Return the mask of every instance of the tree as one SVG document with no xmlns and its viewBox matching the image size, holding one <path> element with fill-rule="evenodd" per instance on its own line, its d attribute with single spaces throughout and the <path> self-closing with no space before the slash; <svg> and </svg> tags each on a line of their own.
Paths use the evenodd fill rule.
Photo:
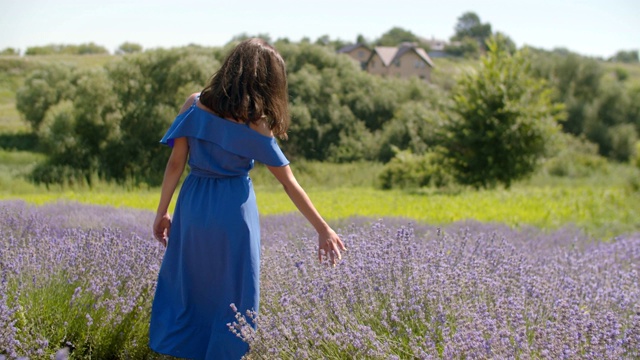
<svg viewBox="0 0 640 360">
<path fill-rule="evenodd" d="M 636 63 L 640 62 L 639 54 L 638 50 L 632 50 L 628 51 L 620 50 L 610 59 L 610 61 L 628 63 Z"/>
<path fill-rule="evenodd" d="M 254 35 L 249 34 L 245 32 L 244 32 L 237 35 L 233 36 L 230 42 L 239 42 L 252 38 L 259 38 L 267 42 L 267 43 L 271 43 L 272 40 L 270 35 L 267 33 L 261 33 Z"/>
<path fill-rule="evenodd" d="M 540 158 L 545 154 L 551 138 L 559 129 L 557 121 L 562 118 L 562 106 L 552 101 L 552 91 L 543 80 L 536 79 L 530 74 L 526 52 L 520 51 L 511 55 L 493 39 L 487 42 L 489 51 L 482 59 L 481 67 L 477 72 L 467 73 L 462 76 L 453 92 L 453 104 L 443 143 L 445 149 L 444 155 L 450 165 L 456 180 L 460 183 L 477 187 L 489 188 L 501 183 L 508 188 L 513 181 L 525 177 L 534 171 Z"/>
<path fill-rule="evenodd" d="M 500 32 L 496 32 L 493 36 L 493 37 L 498 44 L 498 46 L 506 51 L 510 54 L 514 54 L 516 52 L 517 48 L 515 43 L 507 34 Z"/>
<path fill-rule="evenodd" d="M 399 27 L 394 27 L 388 31 L 381 36 L 375 43 L 379 46 L 390 46 L 395 47 L 404 42 L 414 43 L 427 51 L 429 50 L 429 44 L 422 41 L 418 36 L 414 34 L 410 31 Z"/>
<path fill-rule="evenodd" d="M 117 54 L 129 54 L 142 52 L 143 48 L 142 45 L 135 43 L 129 42 L 125 42 L 120 45 L 116 51 Z"/>
<path fill-rule="evenodd" d="M 332 41 L 329 35 L 322 35 L 317 39 L 315 43 L 316 45 L 325 46 L 329 46 L 335 50 L 336 51 L 345 46 L 346 43 L 342 40 L 338 39 Z"/>
<path fill-rule="evenodd" d="M 396 46 L 403 42 L 418 42 L 419 40 L 417 36 L 410 31 L 399 27 L 394 27 L 388 31 L 381 36 L 376 42 L 377 45 L 382 46 Z"/>
<path fill-rule="evenodd" d="M 19 49 L 8 47 L 0 51 L 0 55 L 4 55 L 13 56 L 20 55 L 20 53 Z"/>
<path fill-rule="evenodd" d="M 73 98 L 75 89 L 72 83 L 73 77 L 72 69 L 68 66 L 53 63 L 48 66 L 34 71 L 25 80 L 24 85 L 17 90 L 16 97 L 16 107 L 18 111 L 22 113 L 25 119 L 30 125 L 33 132 L 37 131 L 48 109 L 61 101 Z"/>
<path fill-rule="evenodd" d="M 485 47 L 485 42 L 492 34 L 491 24 L 487 23 L 483 24 L 477 14 L 473 12 L 466 12 L 458 18 L 458 21 L 455 27 L 455 33 L 451 40 L 454 41 L 461 41 L 466 38 L 470 38 L 475 39 L 480 47 L 484 49 Z"/>
<path fill-rule="evenodd" d="M 29 47 L 25 52 L 25 55 L 41 55 L 64 54 L 77 55 L 100 54 L 109 54 L 108 50 L 103 46 L 91 42 L 78 45 L 73 45 L 53 44 L 42 46 Z"/>
</svg>

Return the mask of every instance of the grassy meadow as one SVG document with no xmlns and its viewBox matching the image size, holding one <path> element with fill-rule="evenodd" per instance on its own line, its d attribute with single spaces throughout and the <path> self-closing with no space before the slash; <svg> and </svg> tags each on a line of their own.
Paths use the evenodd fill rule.
<svg viewBox="0 0 640 360">
<path fill-rule="evenodd" d="M 334 221 L 359 216 L 374 217 L 399 217 L 421 222 L 440 225 L 467 220 L 507 224 L 512 227 L 527 225 L 548 229 L 556 229 L 563 226 L 575 226 L 597 237 L 609 237 L 622 233 L 640 230 L 640 193 L 629 185 L 629 179 L 637 175 L 637 171 L 625 166 L 612 166 L 608 173 L 589 178 L 567 181 L 542 174 L 515 185 L 510 189 L 476 190 L 461 188 L 442 190 L 425 189 L 384 191 L 375 187 L 376 177 L 382 166 L 373 163 L 334 164 L 301 162 L 291 167 L 319 210 L 328 219 Z M 19 199 L 38 205 L 61 201 L 149 210 L 154 211 L 159 197 L 159 188 L 128 188 L 98 181 L 91 187 L 82 184 L 47 188 L 29 183 L 23 177 L 42 156 L 27 152 L 0 152 L 1 186 L 0 199 Z M 295 207 L 265 167 L 258 165 L 251 173 L 262 215 L 275 215 L 295 212 Z"/>
</svg>

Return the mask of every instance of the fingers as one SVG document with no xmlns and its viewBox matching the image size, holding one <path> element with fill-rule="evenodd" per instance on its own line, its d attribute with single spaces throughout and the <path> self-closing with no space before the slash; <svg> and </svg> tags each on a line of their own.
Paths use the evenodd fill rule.
<svg viewBox="0 0 640 360">
<path fill-rule="evenodd" d="M 171 225 L 170 222 L 166 223 L 160 223 L 154 226 L 154 229 L 153 234 L 156 240 L 158 241 L 166 247 Z"/>
<path fill-rule="evenodd" d="M 163 232 L 159 233 L 155 232 L 154 235 L 155 239 L 165 246 L 166 248 L 167 238 L 167 237 L 165 233 Z"/>
<path fill-rule="evenodd" d="M 341 251 L 347 251 L 346 247 L 340 237 L 332 231 L 327 237 L 319 237 L 318 255 L 318 259 L 321 263 L 323 260 L 328 260 L 334 266 L 336 265 L 337 261 L 342 259 L 342 255 Z"/>
<path fill-rule="evenodd" d="M 337 261 L 342 259 L 341 254 L 341 253 L 335 243 L 328 242 L 326 246 L 318 251 L 319 255 L 319 261 L 322 262 L 323 256 L 324 253 L 324 258 L 330 260 L 330 263 L 334 266 L 336 265 Z"/>
</svg>

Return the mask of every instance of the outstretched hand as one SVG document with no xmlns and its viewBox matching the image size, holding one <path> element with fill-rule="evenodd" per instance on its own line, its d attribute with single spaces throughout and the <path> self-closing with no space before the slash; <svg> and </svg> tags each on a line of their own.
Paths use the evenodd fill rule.
<svg viewBox="0 0 640 360">
<path fill-rule="evenodd" d="M 346 247 L 338 235 L 331 229 L 329 229 L 325 232 L 319 233 L 318 238 L 318 257 L 320 262 L 323 262 L 323 257 L 330 260 L 331 264 L 334 266 L 336 265 L 336 261 L 341 259 L 341 250 L 346 252 Z"/>
<path fill-rule="evenodd" d="M 171 225 L 171 219 L 170 214 L 166 213 L 164 214 L 157 214 L 154 221 L 153 230 L 154 237 L 162 244 L 166 247 L 170 229 Z"/>
</svg>

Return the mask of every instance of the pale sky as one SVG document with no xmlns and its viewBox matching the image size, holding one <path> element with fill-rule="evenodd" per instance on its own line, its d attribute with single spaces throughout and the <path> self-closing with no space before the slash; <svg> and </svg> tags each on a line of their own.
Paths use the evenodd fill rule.
<svg viewBox="0 0 640 360">
<path fill-rule="evenodd" d="M 178 1 L 170 0 L 0 0 L 0 50 L 9 47 L 18 48 L 23 52 L 27 47 L 51 44 L 76 44 L 94 42 L 107 48 L 112 52 L 125 41 L 139 43 L 145 48 L 184 46 L 191 43 L 207 46 L 220 46 L 228 42 L 234 35 L 268 33 L 273 40 L 286 37 L 295 42 L 307 36 L 314 41 L 322 35 L 353 42 L 360 33 L 370 40 L 374 40 L 393 27 L 399 26 L 419 36 L 448 40 L 453 34 L 457 18 L 469 10 L 477 13 L 483 23 L 490 23 L 494 32 L 501 31 L 510 36 L 520 48 L 524 44 L 546 49 L 564 47 L 584 55 L 609 58 L 619 50 L 640 49 L 640 0 L 442 0 L 438 1 L 396 0 L 326 0 L 316 1 L 294 0 Z"/>
</svg>

